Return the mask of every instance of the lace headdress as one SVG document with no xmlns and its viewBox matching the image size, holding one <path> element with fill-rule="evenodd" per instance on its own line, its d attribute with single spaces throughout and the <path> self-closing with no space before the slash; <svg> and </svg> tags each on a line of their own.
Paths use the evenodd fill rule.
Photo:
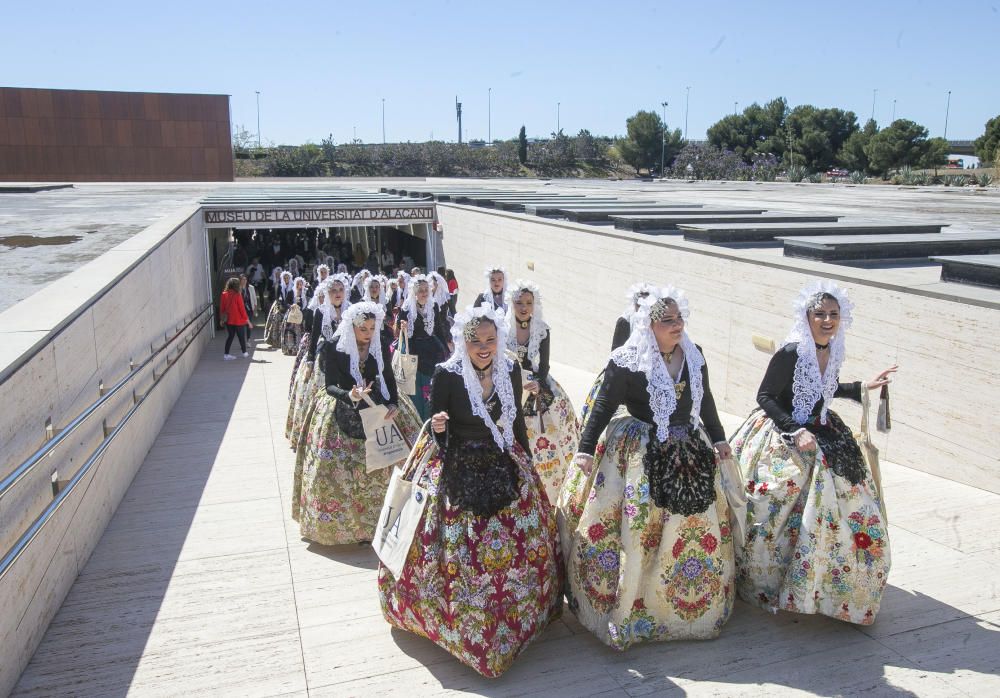
<svg viewBox="0 0 1000 698">
<path fill-rule="evenodd" d="M 427 278 L 433 282 L 432 285 L 433 287 L 431 300 L 440 307 L 445 307 L 448 303 L 450 296 L 448 289 L 447 282 L 438 272 L 432 271 L 427 274 Z"/>
<path fill-rule="evenodd" d="M 292 273 L 289 271 L 282 271 L 280 277 L 280 298 L 283 303 L 287 297 L 287 293 L 294 290 L 293 277 Z"/>
<path fill-rule="evenodd" d="M 360 302 L 350 306 L 344 313 L 341 322 L 334 335 L 337 350 L 346 354 L 350 357 L 350 373 L 356 385 L 365 386 L 364 380 L 360 368 L 360 357 L 354 327 L 362 325 L 368 318 L 375 318 L 375 330 L 372 334 L 369 349 L 369 356 L 374 356 L 377 364 L 379 385 L 381 393 L 384 399 L 388 400 L 390 396 L 383 374 L 385 369 L 383 356 L 381 348 L 381 338 L 378 329 L 384 319 L 384 308 L 375 303 L 367 302 Z"/>
<path fill-rule="evenodd" d="M 371 275 L 370 271 L 366 269 L 363 269 L 354 276 L 353 281 L 350 287 L 355 288 L 363 295 L 365 286 Z"/>
<path fill-rule="evenodd" d="M 369 302 L 376 302 L 384 307 L 387 303 L 386 292 L 388 281 L 386 277 L 382 275 L 375 275 L 369 279 L 368 283 L 364 286 L 363 300 Z M 377 299 L 371 296 L 371 283 L 373 280 L 378 282 L 379 286 L 379 291 Z"/>
<path fill-rule="evenodd" d="M 272 286 L 276 288 L 279 287 L 283 273 L 283 269 L 279 266 L 276 266 L 271 273 L 271 282 Z"/>
<path fill-rule="evenodd" d="M 435 318 L 435 311 L 433 299 L 429 296 L 422 309 L 418 308 L 416 289 L 420 283 L 429 284 L 427 277 L 423 275 L 415 275 L 409 281 L 407 293 L 401 309 L 404 315 L 403 319 L 407 320 L 407 336 L 412 338 L 415 322 L 418 315 L 423 319 L 425 331 L 429 335 L 433 334 Z"/>
<path fill-rule="evenodd" d="M 311 310 L 316 310 L 321 304 L 320 296 L 323 296 L 324 302 L 326 293 L 329 283 L 329 277 L 326 279 L 317 283 L 315 290 L 308 304 L 308 308 Z"/>
<path fill-rule="evenodd" d="M 674 383 L 661 356 L 652 328 L 651 323 L 658 320 L 669 307 L 669 300 L 673 300 L 682 318 L 686 320 L 689 314 L 688 301 L 683 291 L 670 286 L 665 288 L 649 287 L 649 295 L 638 300 L 639 308 L 634 314 L 631 333 L 625 344 L 611 353 L 611 359 L 617 366 L 646 375 L 650 409 L 654 418 L 658 440 L 662 442 L 667 439 L 670 418 L 678 406 Z M 691 423 L 696 427 L 699 423 L 700 409 L 704 391 L 702 378 L 703 356 L 684 330 L 679 345 L 683 351 L 687 367 L 692 400 Z"/>
<path fill-rule="evenodd" d="M 334 331 L 333 324 L 337 314 L 338 308 L 333 305 L 331 301 L 332 296 L 331 289 L 335 283 L 341 284 L 344 289 L 344 295 L 339 310 L 341 320 L 351 304 L 348 299 L 347 292 L 351 280 L 349 275 L 342 273 L 337 273 L 328 278 L 326 285 L 326 294 L 324 302 L 319 307 L 324 316 L 321 325 L 321 333 L 328 341 L 332 338 Z"/>
<path fill-rule="evenodd" d="M 323 263 L 317 266 L 314 274 L 316 282 L 323 282 L 328 277 L 330 272 L 330 268 L 328 264 Z M 325 270 L 326 275 L 322 274 Z"/>
<path fill-rule="evenodd" d="M 637 306 L 642 297 L 650 292 L 650 290 L 655 288 L 655 285 L 645 282 L 637 282 L 630 286 L 626 292 L 625 296 L 628 302 L 622 313 L 622 317 L 631 320 L 636 311 Z"/>
<path fill-rule="evenodd" d="M 529 328 L 529 335 L 527 347 L 527 355 L 534 371 L 538 371 L 540 358 L 540 347 L 550 329 L 543 316 L 542 300 L 539 288 L 533 283 L 526 280 L 516 279 L 507 296 L 509 310 L 508 314 L 509 324 L 508 329 L 507 348 L 516 353 L 518 344 L 516 330 L 517 322 L 514 304 L 523 293 L 532 293 L 534 302 Z"/>
<path fill-rule="evenodd" d="M 494 295 L 490 281 L 490 276 L 494 273 L 500 272 L 503 276 L 503 287 L 499 293 L 502 304 L 507 288 L 507 276 L 504 268 L 500 266 L 495 266 L 485 269 L 486 286 L 483 295 L 485 299 L 491 306 L 495 306 Z"/>
<path fill-rule="evenodd" d="M 854 304 L 850 301 L 846 290 L 827 280 L 814 280 L 801 289 L 794 303 L 795 321 L 782 346 L 797 342 L 797 356 L 793 379 L 793 419 L 799 424 L 805 424 L 809 419 L 814 405 L 822 398 L 820 422 L 826 424 L 828 407 L 838 387 L 840 369 L 846 355 L 845 334 L 851 324 Z M 823 294 L 833 296 L 839 305 L 840 321 L 837 332 L 830 344 L 830 356 L 825 373 L 820 373 L 815 344 L 809 325 L 807 312 L 818 305 Z"/>
<path fill-rule="evenodd" d="M 504 355 L 503 349 L 506 345 L 507 323 L 504 311 L 486 306 L 468 306 L 464 312 L 457 314 L 451 332 L 455 347 L 453 355 L 439 366 L 461 376 L 474 414 L 482 419 L 491 432 L 497 445 L 502 449 L 510 449 L 514 441 L 514 423 L 517 411 L 510 374 L 514 363 Z M 499 427 L 491 418 L 482 393 L 482 388 L 466 347 L 467 338 L 474 337 L 476 329 L 483 320 L 490 320 L 496 325 L 498 350 L 492 366 L 492 383 L 501 403 L 501 414 Z"/>
<path fill-rule="evenodd" d="M 306 305 L 304 302 L 306 296 L 308 285 L 304 277 L 298 276 L 292 281 L 292 286 L 294 297 L 294 303 L 298 304 L 301 308 Z M 299 282 L 301 282 L 301 289 L 300 291 Z"/>
</svg>

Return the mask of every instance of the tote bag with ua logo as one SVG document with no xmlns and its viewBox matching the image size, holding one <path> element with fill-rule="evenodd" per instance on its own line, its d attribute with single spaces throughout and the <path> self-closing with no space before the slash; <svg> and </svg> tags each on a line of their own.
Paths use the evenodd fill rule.
<svg viewBox="0 0 1000 698">
<path fill-rule="evenodd" d="M 398 579 L 403 569 L 417 529 L 425 509 L 428 497 L 426 489 L 417 485 L 425 468 L 419 467 L 410 480 L 405 477 L 410 468 L 415 454 L 418 449 L 414 449 L 403 466 L 394 468 L 387 490 L 373 539 L 372 545 L 383 565 Z M 428 428 L 429 420 L 424 425 L 417 439 L 418 443 Z"/>
</svg>

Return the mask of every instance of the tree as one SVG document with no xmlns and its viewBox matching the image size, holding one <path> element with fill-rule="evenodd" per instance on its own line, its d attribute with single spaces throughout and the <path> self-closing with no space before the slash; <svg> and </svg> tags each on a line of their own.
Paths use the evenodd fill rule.
<svg viewBox="0 0 1000 698">
<path fill-rule="evenodd" d="M 800 105 L 790 112 L 785 122 L 786 130 L 791 137 L 791 145 L 796 164 L 801 164 L 811 171 L 825 171 L 835 164 L 837 155 L 851 135 L 858 131 L 857 119 L 854 113 L 836 108 L 818 108 L 811 105 Z"/>
<path fill-rule="evenodd" d="M 521 126 L 518 136 L 518 159 L 521 165 L 525 165 L 527 162 L 527 154 L 528 146 L 526 134 L 526 129 L 524 125 Z"/>
<path fill-rule="evenodd" d="M 738 153 L 748 164 L 756 153 L 771 153 L 780 156 L 786 151 L 786 134 L 785 121 L 788 114 L 787 102 L 780 96 L 761 106 L 756 102 L 745 108 L 742 114 L 726 116 L 708 129 L 707 134 L 708 143 L 720 150 L 727 150 Z"/>
<path fill-rule="evenodd" d="M 949 151 L 949 142 L 945 139 L 940 137 L 936 137 L 928 140 L 926 144 L 926 150 L 918 163 L 921 168 L 927 169 L 934 168 L 946 164 Z"/>
<path fill-rule="evenodd" d="M 919 166 L 928 155 L 933 145 L 928 142 L 926 128 L 910 120 L 899 119 L 873 136 L 865 148 L 865 153 L 869 160 L 869 168 L 872 173 L 882 175 L 886 174 L 891 170 L 906 166 Z"/>
<path fill-rule="evenodd" d="M 853 132 L 844 142 L 836 158 L 838 163 L 843 167 L 851 171 L 869 172 L 869 160 L 865 150 L 872 137 L 879 132 L 877 124 L 873 119 L 869 119 L 862 130 Z"/>
<path fill-rule="evenodd" d="M 627 120 L 627 138 L 619 140 L 615 145 L 623 161 L 635 168 L 637 174 L 642 168 L 651 172 L 659 166 L 662 150 L 666 164 L 671 164 L 684 145 L 680 130 L 676 129 L 670 133 L 657 112 L 641 110 Z"/>
<path fill-rule="evenodd" d="M 992 118 L 986 123 L 983 135 L 976 139 L 974 143 L 975 153 L 982 163 L 996 162 L 998 152 L 1000 152 L 1000 115 Z"/>
</svg>

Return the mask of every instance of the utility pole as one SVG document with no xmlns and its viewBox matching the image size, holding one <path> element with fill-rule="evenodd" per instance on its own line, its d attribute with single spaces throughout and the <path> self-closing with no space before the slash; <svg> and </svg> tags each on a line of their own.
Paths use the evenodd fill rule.
<svg viewBox="0 0 1000 698">
<path fill-rule="evenodd" d="M 381 103 L 382 101 L 382 129 L 383 145 L 387 144 L 386 143 L 385 120 L 385 98 L 382 98 Z"/>
<path fill-rule="evenodd" d="M 561 102 L 557 102 L 557 126 L 556 135 L 558 136 L 561 130 L 560 112 L 561 108 Z"/>
<path fill-rule="evenodd" d="M 876 100 L 878 89 L 879 88 L 874 88 L 873 91 L 873 101 L 872 108 L 871 119 L 874 120 L 875 109 L 876 105 Z"/>
<path fill-rule="evenodd" d="M 458 144 L 462 144 L 462 104 L 458 100 L 456 95 L 455 102 L 457 119 L 458 127 Z"/>
<path fill-rule="evenodd" d="M 738 102 L 736 101 L 734 101 L 734 116 L 738 115 L 737 114 Z"/>
<path fill-rule="evenodd" d="M 257 117 L 257 141 L 258 149 L 262 148 L 261 147 L 260 118 L 260 91 L 256 91 Z"/>
<path fill-rule="evenodd" d="M 947 139 L 947 133 L 949 116 L 950 108 L 950 103 L 951 89 L 947 93 L 947 99 L 945 120 L 944 129 L 944 138 Z"/>
<path fill-rule="evenodd" d="M 666 127 L 666 107 L 668 106 L 668 102 L 664 101 L 661 105 L 663 109 L 663 121 L 661 147 L 661 161 L 660 178 L 664 178 L 665 158 Z"/>
<path fill-rule="evenodd" d="M 894 98 L 893 100 L 892 115 L 890 124 L 895 121 L 896 107 L 897 100 Z"/>
<path fill-rule="evenodd" d="M 491 126 L 491 102 L 492 88 L 488 87 L 488 92 L 488 144 L 492 145 Z"/>
<path fill-rule="evenodd" d="M 685 112 L 685 120 L 684 137 L 686 141 L 688 134 L 688 122 L 689 106 L 690 86 L 687 86 L 686 89 Z"/>
</svg>

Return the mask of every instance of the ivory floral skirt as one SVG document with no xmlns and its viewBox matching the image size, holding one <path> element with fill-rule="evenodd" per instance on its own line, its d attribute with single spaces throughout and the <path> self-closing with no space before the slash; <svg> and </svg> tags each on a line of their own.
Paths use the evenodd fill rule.
<svg viewBox="0 0 1000 698">
<path fill-rule="evenodd" d="M 884 504 L 869 468 L 863 464 L 856 484 L 836 472 L 821 448 L 804 455 L 784 441 L 771 419 L 761 410 L 753 411 L 731 441 L 734 454 L 747 481 L 747 539 L 738 560 L 738 591 L 743 600 L 766 609 L 825 615 L 866 626 L 875 621 L 888 577 L 891 559 Z M 836 414 L 831 411 L 827 413 L 830 429 L 842 442 L 854 437 Z"/>
<path fill-rule="evenodd" d="M 538 401 L 533 397 L 529 397 L 525 413 L 525 420 L 534 466 L 540 477 L 550 504 L 555 505 L 568 468 L 576 452 L 579 439 L 580 426 L 572 404 L 564 389 L 549 375 L 546 380 L 551 393 Z"/>
<path fill-rule="evenodd" d="M 301 483 L 297 490 L 298 500 L 298 520 L 302 537 L 324 545 L 335 545 L 368 541 L 372 539 L 392 469 L 384 468 L 370 473 L 366 472 L 365 440 L 352 438 L 342 432 L 334 416 L 335 399 L 324 392 L 317 391 L 315 410 L 310 422 L 302 460 Z M 412 412 L 400 409 L 395 418 L 396 424 L 408 442 L 412 443 L 420 431 L 421 423 L 413 419 Z"/>
<path fill-rule="evenodd" d="M 518 470 L 518 498 L 492 516 L 479 516 L 451 504 L 444 493 L 442 477 L 443 460 L 433 437 L 426 433 L 417 444 L 409 476 L 425 466 L 419 484 L 428 489 L 428 500 L 399 579 L 381 565 L 378 573 L 379 593 L 384 617 L 391 625 L 423 635 L 484 676 L 495 677 L 507 670 L 523 649 L 542 633 L 548 623 L 561 613 L 563 577 L 554 511 L 542 493 L 542 485 L 527 455 L 515 444 L 514 455 Z"/>
<path fill-rule="evenodd" d="M 308 360 L 303 360 L 293 375 L 292 390 L 290 395 L 285 434 L 292 448 L 296 449 L 301 437 L 302 431 L 309 425 L 305 420 L 308 407 L 313 398 L 317 388 L 321 385 L 325 388 L 325 378 L 322 384 L 317 381 L 317 367 L 320 361 L 314 360 L 311 364 Z M 307 381 L 306 375 L 311 365 L 313 369 Z"/>
<path fill-rule="evenodd" d="M 264 333 L 267 344 L 276 348 L 280 346 L 281 342 L 281 327 L 283 323 L 284 314 L 281 305 L 278 301 L 274 301 L 269 311 L 265 324 Z"/>
<path fill-rule="evenodd" d="M 590 476 L 572 463 L 558 505 L 559 528 L 567 569 L 567 596 L 569 605 L 582 624 L 608 645 L 621 651 L 643 642 L 716 638 L 732 611 L 735 594 L 735 564 L 728 505 L 721 486 L 719 470 L 714 469 L 714 483 L 710 478 L 701 497 L 705 510 L 682 515 L 657 506 L 651 497 L 651 484 L 644 463 L 651 426 L 630 416 L 614 417 L 599 443 Z M 698 429 L 697 438 L 707 440 Z"/>
<path fill-rule="evenodd" d="M 295 382 L 298 376 L 298 372 L 301 365 L 308 352 L 308 348 L 310 332 L 307 330 L 302 333 L 299 343 L 293 368 L 291 375 L 289 389 L 289 397 L 291 397 L 295 389 Z"/>
</svg>

